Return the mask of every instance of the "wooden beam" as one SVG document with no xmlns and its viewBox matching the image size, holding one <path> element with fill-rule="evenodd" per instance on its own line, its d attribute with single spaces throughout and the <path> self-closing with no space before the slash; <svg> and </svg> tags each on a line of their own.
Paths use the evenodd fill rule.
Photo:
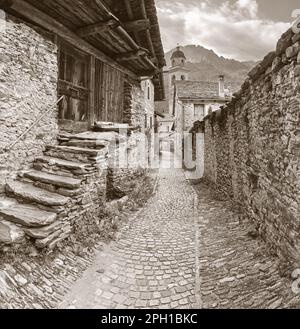
<svg viewBox="0 0 300 329">
<path fill-rule="evenodd" d="M 113 19 L 109 19 L 111 20 L 101 22 L 94 24 L 89 25 L 81 28 L 76 31 L 76 33 L 78 36 L 82 38 L 99 33 L 106 31 L 112 27 L 116 27 L 121 24 Z"/>
<path fill-rule="evenodd" d="M 150 31 L 148 29 L 146 32 L 148 44 L 150 48 L 152 54 L 154 58 L 156 58 L 156 54 L 153 44 Z M 141 6 L 143 18 L 146 19 L 147 17 L 147 13 L 145 4 L 145 0 L 141 0 Z"/>
<path fill-rule="evenodd" d="M 73 32 L 56 20 L 23 0 L 14 0 L 10 8 L 15 12 L 28 19 L 36 24 L 53 33 L 58 35 L 69 43 L 85 52 L 98 58 L 103 62 L 113 67 L 134 78 L 138 78 L 136 74 L 120 65 L 116 62 L 106 55 L 101 51 L 79 37 Z"/>
<path fill-rule="evenodd" d="M 94 56 L 90 56 L 89 71 L 88 77 L 89 81 L 88 80 L 89 89 L 89 93 L 88 110 L 88 114 L 89 128 L 93 127 L 95 119 L 95 87 L 96 83 L 95 78 L 95 64 L 96 60 Z"/>
<path fill-rule="evenodd" d="M 144 77 L 153 77 L 162 71 L 161 70 L 161 69 L 156 68 L 156 69 L 144 71 L 143 69 L 143 71 L 139 71 L 138 74 L 139 76 Z"/>
<path fill-rule="evenodd" d="M 127 22 L 123 23 L 123 25 L 127 32 L 135 32 L 144 31 L 150 28 L 150 23 L 149 19 L 141 19 L 143 20 L 139 20 Z"/>
<path fill-rule="evenodd" d="M 120 21 L 112 12 L 102 0 L 94 0 L 96 4 L 97 5 L 101 7 L 101 8 L 106 14 L 109 17 L 116 20 L 116 21 L 120 22 L 120 26 L 117 26 L 116 30 L 120 33 L 125 40 L 130 46 L 132 48 L 135 50 L 139 50 L 139 46 L 122 26 Z M 133 19 L 134 18 L 130 19 L 133 20 Z"/>
<path fill-rule="evenodd" d="M 141 57 L 147 56 L 147 52 L 143 50 L 139 50 L 135 52 L 130 52 L 122 54 L 119 55 L 115 57 L 116 60 L 121 62 L 126 61 L 135 60 L 140 58 Z"/>
<path fill-rule="evenodd" d="M 133 11 L 131 7 L 131 3 L 130 0 L 125 0 L 125 4 L 127 13 L 130 21 L 133 21 L 134 20 L 134 16 Z M 138 33 L 136 32 L 138 31 L 133 31 L 133 32 L 135 39 L 140 46 L 141 42 L 141 41 Z"/>
<path fill-rule="evenodd" d="M 10 8 L 12 4 L 12 0 L 0 0 L 0 8 L 5 9 L 6 9 Z"/>
</svg>

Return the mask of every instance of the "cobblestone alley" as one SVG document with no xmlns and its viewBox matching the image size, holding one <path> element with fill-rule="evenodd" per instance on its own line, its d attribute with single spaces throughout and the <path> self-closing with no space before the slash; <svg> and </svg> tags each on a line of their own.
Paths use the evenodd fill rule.
<svg viewBox="0 0 300 329">
<path fill-rule="evenodd" d="M 300 297 L 292 293 L 292 282 L 279 276 L 277 258 L 268 255 L 263 244 L 249 236 L 251 225 L 240 221 L 238 215 L 232 212 L 226 204 L 214 200 L 204 185 L 192 186 L 182 170 L 161 168 L 159 172 L 159 181 L 156 194 L 148 202 L 142 210 L 121 227 L 117 241 L 113 242 L 103 250 L 99 251 L 93 264 L 65 297 L 60 307 L 65 308 L 209 308 L 272 308 L 297 307 Z"/>
</svg>

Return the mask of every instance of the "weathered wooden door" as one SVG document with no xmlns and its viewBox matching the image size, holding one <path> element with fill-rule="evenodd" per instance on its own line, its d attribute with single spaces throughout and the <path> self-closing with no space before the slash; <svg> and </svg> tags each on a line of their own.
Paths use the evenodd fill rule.
<svg viewBox="0 0 300 329">
<path fill-rule="evenodd" d="M 124 73 L 120 72 L 119 70 L 115 69 L 108 65 L 101 62 L 100 60 L 96 59 L 95 64 L 95 117 L 94 115 L 96 121 L 105 121 L 119 123 L 123 123 L 124 97 L 124 88 L 125 78 Z"/>
<path fill-rule="evenodd" d="M 88 125 L 89 115 L 88 111 L 90 90 L 89 89 L 89 79 L 88 75 L 90 56 L 83 53 L 73 47 L 62 42 L 59 43 L 59 82 L 58 84 L 59 96 L 65 95 L 64 100 L 60 103 L 59 112 L 59 124 L 62 129 L 77 131 L 88 130 Z"/>
</svg>

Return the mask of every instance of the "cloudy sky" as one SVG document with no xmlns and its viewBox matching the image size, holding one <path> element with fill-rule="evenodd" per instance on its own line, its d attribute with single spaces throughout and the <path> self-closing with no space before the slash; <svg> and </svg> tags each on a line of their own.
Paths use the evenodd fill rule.
<svg viewBox="0 0 300 329">
<path fill-rule="evenodd" d="M 260 60 L 268 52 L 274 49 L 278 38 L 290 27 L 293 21 L 292 12 L 296 9 L 300 8 L 300 4 L 299 0 L 195 0 L 156 0 L 165 50 L 168 51 L 173 48 L 178 44 L 183 45 L 193 44 L 203 46 L 209 49 L 213 49 L 217 54 L 230 58 L 242 60 Z"/>
</svg>

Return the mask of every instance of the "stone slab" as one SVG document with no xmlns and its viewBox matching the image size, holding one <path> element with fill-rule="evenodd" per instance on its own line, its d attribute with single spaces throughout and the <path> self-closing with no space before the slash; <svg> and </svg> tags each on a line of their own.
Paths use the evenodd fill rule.
<svg viewBox="0 0 300 329">
<path fill-rule="evenodd" d="M 5 220 L 28 227 L 39 227 L 48 225 L 53 223 L 57 219 L 57 214 L 41 210 L 34 206 L 28 205 L 17 204 L 9 208 L 0 210 L 0 214 Z"/>
<path fill-rule="evenodd" d="M 45 156 L 41 157 L 36 158 L 36 162 L 41 162 L 47 164 L 51 166 L 55 166 L 73 170 L 84 170 L 87 165 L 88 167 L 88 164 L 80 163 L 80 162 L 64 160 L 62 159 Z"/>
<path fill-rule="evenodd" d="M 60 187 L 68 188 L 73 189 L 79 188 L 81 184 L 81 180 L 68 177 L 61 176 L 38 171 L 33 171 L 24 174 L 24 177 L 28 178 L 34 181 L 38 181 L 44 183 Z"/>
<path fill-rule="evenodd" d="M 67 146 L 49 146 L 48 145 L 47 150 L 52 150 L 57 152 L 61 151 L 62 152 L 79 154 L 91 156 L 97 156 L 99 151 L 94 149 L 83 148 Z"/>
<path fill-rule="evenodd" d="M 23 242 L 25 237 L 25 233 L 21 228 L 16 225 L 12 223 L 2 219 L 0 215 L 0 243 L 9 244 L 17 244 Z"/>
<path fill-rule="evenodd" d="M 63 224 L 62 222 L 56 222 L 52 224 L 51 225 L 40 228 L 36 228 L 24 229 L 25 233 L 29 236 L 36 239 L 44 239 L 55 232 L 55 231 L 60 230 Z"/>
<path fill-rule="evenodd" d="M 49 192 L 43 189 L 35 187 L 29 183 L 25 183 L 17 181 L 7 182 L 6 191 L 10 194 L 14 195 L 15 197 L 34 202 L 47 206 L 62 206 L 66 204 L 69 200 L 69 198 L 62 196 L 58 194 Z"/>
</svg>

